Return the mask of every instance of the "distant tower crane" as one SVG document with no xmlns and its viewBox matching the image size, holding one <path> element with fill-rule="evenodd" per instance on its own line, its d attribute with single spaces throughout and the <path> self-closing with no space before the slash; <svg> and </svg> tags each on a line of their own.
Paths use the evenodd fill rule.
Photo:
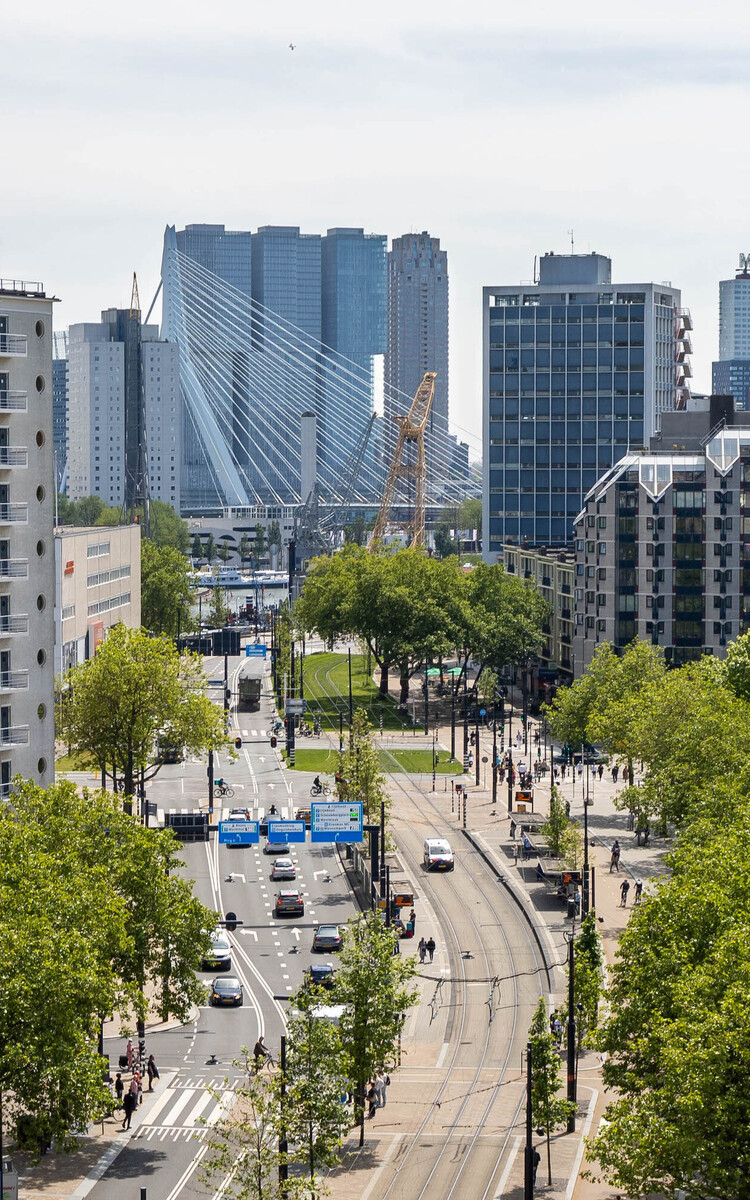
<svg viewBox="0 0 750 1200">
<path fill-rule="evenodd" d="M 412 520 L 407 525 L 406 530 L 410 535 L 410 545 L 423 547 L 425 535 L 426 467 L 424 436 L 434 397 L 436 372 L 426 372 L 413 400 L 408 415 L 394 417 L 399 426 L 399 433 L 388 474 L 378 515 L 368 546 L 372 550 L 378 542 L 382 542 L 388 530 L 398 481 L 404 479 L 414 479 L 414 503 Z M 416 459 L 413 463 L 406 460 L 405 449 L 407 443 L 416 443 Z"/>
</svg>

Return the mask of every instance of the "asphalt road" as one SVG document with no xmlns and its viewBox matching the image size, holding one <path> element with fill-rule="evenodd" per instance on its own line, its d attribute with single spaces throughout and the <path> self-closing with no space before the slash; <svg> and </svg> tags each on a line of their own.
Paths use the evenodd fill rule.
<svg viewBox="0 0 750 1200">
<path fill-rule="evenodd" d="M 243 1046 L 251 1049 L 261 1031 L 276 1058 L 284 1025 L 288 997 L 301 983 L 304 970 L 313 961 L 335 963 L 335 958 L 311 953 L 313 932 L 318 923 L 343 923 L 357 911 L 333 846 L 296 845 L 291 850 L 305 904 L 304 917 L 278 919 L 272 914 L 276 890 L 293 884 L 277 884 L 269 879 L 274 859 L 262 853 L 262 846 L 238 847 L 220 845 L 215 833 L 209 842 L 184 846 L 186 875 L 195 881 L 195 893 L 203 903 L 223 914 L 232 909 L 244 923 L 230 937 L 233 949 L 231 974 L 240 977 L 244 991 L 243 1007 L 226 1009 L 202 1007 L 191 1024 L 147 1036 L 147 1053 L 153 1053 L 161 1074 L 153 1096 L 146 1095 L 129 1131 L 120 1135 L 128 1142 L 90 1194 L 96 1200 L 132 1200 L 136 1186 L 146 1186 L 148 1200 L 175 1200 L 179 1197 L 214 1196 L 221 1181 L 201 1182 L 201 1164 L 206 1154 L 208 1129 L 231 1103 L 243 1073 L 236 1064 Z M 273 803 L 281 816 L 294 816 L 293 810 L 310 802 L 308 776 L 290 781 L 277 752 L 271 750 L 268 737 L 272 716 L 270 684 L 266 673 L 260 712 L 232 713 L 232 731 L 244 738 L 237 762 L 218 761 L 216 771 L 235 787 L 234 798 L 216 801 L 215 822 L 233 806 L 248 806 L 253 817 L 264 815 Z M 206 805 L 206 763 L 190 762 L 164 767 L 150 788 L 148 797 L 161 810 Z M 224 660 L 206 660 L 207 672 L 223 683 L 215 689 L 218 704 L 223 698 Z M 121 1040 L 110 1039 L 106 1048 L 114 1064 L 124 1048 Z M 229 676 L 232 681 L 245 660 L 229 659 Z M 203 972 L 207 984 L 216 972 Z"/>
</svg>

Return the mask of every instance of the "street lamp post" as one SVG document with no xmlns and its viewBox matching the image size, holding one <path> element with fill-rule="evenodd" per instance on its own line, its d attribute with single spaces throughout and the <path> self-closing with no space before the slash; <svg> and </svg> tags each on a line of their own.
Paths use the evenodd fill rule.
<svg viewBox="0 0 750 1200">
<path fill-rule="evenodd" d="M 575 965 L 574 928 L 566 934 L 569 948 L 568 963 L 569 978 L 568 983 L 567 1075 L 567 1100 L 577 1105 L 576 1054 L 576 1027 L 574 997 L 574 975 Z M 574 1109 L 567 1120 L 567 1133 L 575 1133 L 576 1123 L 576 1115 Z"/>
<path fill-rule="evenodd" d="M 492 785 L 492 802 L 494 808 L 497 802 L 497 723 L 496 714 L 493 712 L 493 746 Z"/>
<path fill-rule="evenodd" d="M 451 676 L 451 760 L 455 760 L 455 704 L 456 682 L 455 676 Z"/>
</svg>

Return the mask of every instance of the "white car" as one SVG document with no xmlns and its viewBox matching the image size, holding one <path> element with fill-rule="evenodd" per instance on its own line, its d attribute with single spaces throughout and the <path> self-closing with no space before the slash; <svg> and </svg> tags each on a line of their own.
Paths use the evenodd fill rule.
<svg viewBox="0 0 750 1200">
<path fill-rule="evenodd" d="M 271 880 L 296 880 L 296 868 L 292 858 L 283 857 L 275 860 L 271 873 Z"/>
<path fill-rule="evenodd" d="M 203 958 L 203 970 L 230 970 L 232 965 L 231 958 L 231 945 L 224 929 L 218 929 L 211 934 L 212 950 Z"/>
</svg>

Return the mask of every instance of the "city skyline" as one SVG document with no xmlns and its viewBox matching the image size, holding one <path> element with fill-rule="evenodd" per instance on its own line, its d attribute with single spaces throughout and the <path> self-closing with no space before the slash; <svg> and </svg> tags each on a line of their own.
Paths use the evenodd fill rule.
<svg viewBox="0 0 750 1200">
<path fill-rule="evenodd" d="M 744 163 L 735 150 L 729 113 L 742 107 L 745 89 L 740 46 L 748 18 L 729 2 L 709 13 L 686 13 L 669 4 L 655 14 L 641 2 L 605 21 L 593 5 L 575 3 L 563 12 L 545 4 L 528 13 L 498 13 L 490 5 L 476 4 L 470 21 L 444 4 L 401 9 L 387 2 L 375 22 L 330 3 L 313 13 L 295 2 L 278 14 L 250 14 L 232 3 L 206 37 L 204 11 L 189 3 L 175 20 L 136 2 L 126 36 L 108 12 L 91 17 L 76 1 L 63 12 L 45 2 L 41 13 L 10 12 L 4 31 L 7 67 L 0 89 L 9 109 L 25 78 L 45 80 L 23 103 L 14 151 L 15 187 L 6 191 L 0 209 L 0 264 L 5 275 L 42 274 L 62 299 L 55 316 L 60 327 L 86 320 L 105 295 L 125 307 L 134 268 L 149 304 L 158 283 L 160 231 L 169 222 L 220 221 L 230 228 L 291 223 L 312 230 L 354 225 L 389 233 L 434 229 L 449 250 L 451 267 L 451 389 L 456 425 L 478 431 L 481 396 L 481 288 L 493 279 L 526 280 L 537 249 L 567 250 L 573 228 L 576 251 L 597 250 L 614 257 L 623 278 L 679 281 L 695 325 L 695 386 L 709 391 L 711 362 L 718 358 L 718 281 L 731 272 L 746 241 Z M 733 161 L 734 188 L 718 192 L 709 172 L 699 173 L 679 205 L 664 200 L 663 165 L 672 146 L 666 123 L 653 119 L 654 112 L 689 112 L 692 161 Z M 105 98 L 134 96 L 123 144 L 112 138 Z M 63 137 L 51 138 L 47 155 L 35 158 L 36 130 L 48 125 L 52 103 Z M 503 154 L 486 152 L 502 128 Z"/>
</svg>

